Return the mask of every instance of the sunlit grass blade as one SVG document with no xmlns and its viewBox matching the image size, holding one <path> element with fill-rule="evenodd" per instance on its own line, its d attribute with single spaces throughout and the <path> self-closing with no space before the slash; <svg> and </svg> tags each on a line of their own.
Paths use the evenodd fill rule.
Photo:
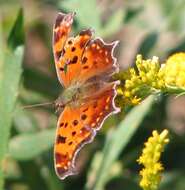
<svg viewBox="0 0 185 190">
<path fill-rule="evenodd" d="M 18 94 L 18 90 L 19 82 L 22 70 L 21 66 L 23 55 L 23 47 L 19 47 L 15 46 L 13 46 L 17 48 L 12 51 L 11 52 L 4 42 L 2 31 L 0 26 L 0 58 L 0 110 L 0 189 L 4 188 L 3 187 L 3 177 L 4 161 L 7 150 L 8 141 L 9 137 L 13 113 L 17 96 Z M 21 32 L 19 31 L 23 29 L 20 27 L 19 29 L 18 27 L 16 32 Z M 0 20 L 0 24 L 1 26 L 1 22 Z M 15 24 L 14 27 L 16 26 Z"/>
<path fill-rule="evenodd" d="M 103 152 L 103 157 L 101 161 L 100 166 L 97 172 L 95 181 L 92 187 L 91 187 L 87 189 L 99 190 L 103 189 L 104 186 L 108 179 L 110 174 L 110 170 L 109 170 L 114 162 L 118 157 L 121 152 L 126 146 L 137 129 L 145 116 L 148 112 L 153 102 L 154 98 L 152 96 L 147 99 L 141 104 L 134 108 L 125 118 L 119 125 L 111 134 L 105 145 Z"/>
</svg>

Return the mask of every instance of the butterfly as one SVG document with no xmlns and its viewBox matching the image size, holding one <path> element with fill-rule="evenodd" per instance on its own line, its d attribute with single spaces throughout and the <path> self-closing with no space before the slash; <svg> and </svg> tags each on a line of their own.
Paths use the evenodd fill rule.
<svg viewBox="0 0 185 190">
<path fill-rule="evenodd" d="M 82 30 L 76 37 L 69 37 L 75 13 L 67 13 L 69 14 L 58 13 L 53 31 L 53 49 L 55 65 L 58 78 L 64 89 L 63 91 L 55 103 L 59 114 L 57 125 L 56 138 L 54 146 L 54 164 L 56 173 L 61 180 L 68 176 L 76 174 L 75 163 L 77 154 L 84 145 L 91 142 L 94 138 L 97 132 L 101 127 L 105 119 L 112 114 L 118 112 L 119 110 L 114 103 L 114 99 L 116 95 L 116 89 L 117 81 L 110 82 L 111 77 L 116 71 L 117 73 L 119 69 L 116 63 L 116 59 L 113 55 L 113 51 L 117 44 L 117 41 L 107 44 L 100 38 L 93 38 L 93 29 Z"/>
</svg>

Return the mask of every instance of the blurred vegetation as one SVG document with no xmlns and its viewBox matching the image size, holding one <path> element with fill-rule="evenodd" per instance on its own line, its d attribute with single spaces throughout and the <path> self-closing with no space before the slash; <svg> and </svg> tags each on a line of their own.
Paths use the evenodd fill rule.
<svg viewBox="0 0 185 190">
<path fill-rule="evenodd" d="M 141 153 L 144 143 L 154 129 L 161 131 L 166 127 L 169 131 L 171 140 L 162 157 L 162 162 L 165 168 L 160 190 L 185 190 L 185 184 L 185 108 L 185 98 L 162 95 L 151 97 L 135 108 L 126 110 L 130 113 L 122 112 L 107 119 L 102 129 L 97 135 L 93 143 L 87 145 L 81 150 L 77 164 L 79 172 L 76 176 L 68 177 L 64 181 L 60 181 L 55 174 L 53 163 L 53 147 L 57 118 L 53 106 L 47 106 L 31 109 L 21 109 L 25 105 L 54 101 L 62 90 L 56 75 L 52 51 L 52 30 L 54 21 L 58 11 L 66 12 L 73 11 L 77 12 L 73 28 L 74 34 L 85 28 L 92 27 L 96 32 L 96 36 L 101 36 L 107 43 L 116 40 L 120 41 L 115 53 L 121 69 L 125 69 L 134 64 L 136 54 L 141 53 L 145 59 L 154 55 L 160 57 L 162 63 L 173 52 L 185 51 L 185 0 L 152 0 L 148 1 L 136 0 L 127 1 L 121 0 L 112 1 L 108 0 L 31 0 L 27 1 L 21 0 L 0 0 L 0 6 L 0 135 L 0 189 L 21 190 L 67 190 L 71 189 L 80 190 L 99 190 L 103 189 L 110 190 L 114 189 L 118 190 L 127 189 L 139 190 L 139 167 L 136 161 Z"/>
</svg>

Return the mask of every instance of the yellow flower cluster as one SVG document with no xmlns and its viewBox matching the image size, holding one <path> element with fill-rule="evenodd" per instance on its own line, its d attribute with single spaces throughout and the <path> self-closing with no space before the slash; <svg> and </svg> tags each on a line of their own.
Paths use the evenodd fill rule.
<svg viewBox="0 0 185 190">
<path fill-rule="evenodd" d="M 152 88 L 159 89 L 163 87 L 164 85 L 163 77 L 160 73 L 160 66 L 158 57 L 154 56 L 152 59 L 144 60 L 143 60 L 141 55 L 138 55 L 136 59 L 136 64 L 138 71 L 138 75 L 141 81 L 142 85 L 144 84 L 150 86 Z"/>
<path fill-rule="evenodd" d="M 168 58 L 165 64 L 161 69 L 161 72 L 164 78 L 165 85 L 168 86 L 172 86 L 176 87 L 185 88 L 185 53 L 178 53 L 173 55 Z"/>
<path fill-rule="evenodd" d="M 152 93 L 157 92 L 157 89 L 163 88 L 164 84 L 164 82 L 161 73 L 159 73 L 160 67 L 160 65 L 157 57 L 154 56 L 152 59 L 144 60 L 143 60 L 141 55 L 137 55 L 136 62 L 136 68 L 131 68 L 126 71 L 121 72 L 114 76 L 116 80 L 118 78 L 121 82 L 117 90 L 118 94 L 117 100 L 117 104 L 122 107 L 124 105 L 135 105 L 139 103 L 145 98 Z"/>
<path fill-rule="evenodd" d="M 143 149 L 142 154 L 138 160 L 138 163 L 143 165 L 144 167 L 140 172 L 140 176 L 141 174 L 142 178 L 140 182 L 140 186 L 145 190 L 157 190 L 160 182 L 161 180 L 161 172 L 163 169 L 162 165 L 159 160 L 160 160 L 161 154 L 162 153 L 164 149 L 164 145 L 168 143 L 169 141 L 168 136 L 168 132 L 169 131 L 165 130 L 160 134 L 159 135 L 157 131 L 153 131 L 152 135 L 145 144 L 145 148 Z"/>
<path fill-rule="evenodd" d="M 143 60 L 142 55 L 137 55 L 136 62 L 136 68 L 130 68 L 115 75 L 114 79 L 122 81 L 121 82 L 117 89 L 118 95 L 116 101 L 117 105 L 124 108 L 124 105 L 135 105 L 141 102 L 145 98 L 151 94 L 163 92 L 166 93 L 185 94 L 185 53 L 178 53 L 170 57 L 164 64 L 160 64 L 158 57 L 155 56 L 151 59 Z"/>
</svg>

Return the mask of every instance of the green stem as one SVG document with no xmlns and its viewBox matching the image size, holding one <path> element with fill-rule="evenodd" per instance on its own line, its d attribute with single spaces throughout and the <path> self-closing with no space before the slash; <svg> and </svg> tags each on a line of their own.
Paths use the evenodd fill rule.
<svg viewBox="0 0 185 190">
<path fill-rule="evenodd" d="M 179 95 L 177 96 L 184 95 L 185 93 L 185 88 L 174 86 L 167 86 L 167 88 L 163 91 L 166 93 L 170 94 L 174 94 Z"/>
</svg>

